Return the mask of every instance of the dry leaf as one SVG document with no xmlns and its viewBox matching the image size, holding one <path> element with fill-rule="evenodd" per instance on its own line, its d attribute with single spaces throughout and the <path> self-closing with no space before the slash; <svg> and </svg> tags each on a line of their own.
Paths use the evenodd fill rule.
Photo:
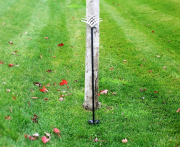
<svg viewBox="0 0 180 147">
<path fill-rule="evenodd" d="M 39 97 L 30 97 L 33 99 L 37 99 Z"/>
<path fill-rule="evenodd" d="M 127 143 L 128 140 L 126 138 L 122 140 L 123 143 Z"/>
<path fill-rule="evenodd" d="M 43 37 L 46 39 L 48 39 L 48 37 Z"/>
</svg>

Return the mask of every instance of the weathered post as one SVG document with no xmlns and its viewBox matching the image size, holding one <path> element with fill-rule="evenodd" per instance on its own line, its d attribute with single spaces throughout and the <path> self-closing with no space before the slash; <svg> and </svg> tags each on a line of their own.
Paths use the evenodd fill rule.
<svg viewBox="0 0 180 147">
<path fill-rule="evenodd" d="M 81 20 L 84 22 L 86 22 L 86 51 L 85 70 L 85 99 L 83 105 L 84 108 L 88 110 L 93 110 L 93 106 L 95 110 L 101 107 L 101 104 L 98 99 L 98 78 L 99 58 L 99 22 L 103 20 L 99 20 L 99 0 L 86 0 L 86 16 L 85 21 Z M 93 56 L 92 54 L 92 47 L 93 49 Z M 93 98 L 93 94 L 94 96 L 94 101 Z M 93 60 L 94 58 L 94 61 L 91 60 Z M 93 70 L 92 68 L 93 66 Z M 94 90 L 93 88 L 94 86 Z M 94 95 L 93 93 L 94 91 Z M 92 102 L 93 100 L 93 104 Z"/>
</svg>

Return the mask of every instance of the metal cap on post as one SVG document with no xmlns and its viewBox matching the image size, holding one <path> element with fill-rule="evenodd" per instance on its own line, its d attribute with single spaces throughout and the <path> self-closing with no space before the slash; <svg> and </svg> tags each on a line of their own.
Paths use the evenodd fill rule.
<svg viewBox="0 0 180 147">
<path fill-rule="evenodd" d="M 94 25 L 95 25 L 100 22 L 104 20 L 101 20 L 101 18 L 98 18 L 98 17 L 94 15 L 95 16 L 87 16 L 87 18 L 82 18 L 84 19 L 80 21 L 87 23 L 85 24 L 87 24 L 91 26 L 91 55 L 92 59 L 91 57 L 92 65 L 92 98 L 93 114 L 93 119 L 88 121 L 89 124 L 98 124 L 99 122 L 99 120 L 95 120 L 94 105 L 94 65 L 93 50 L 93 31 Z"/>
</svg>

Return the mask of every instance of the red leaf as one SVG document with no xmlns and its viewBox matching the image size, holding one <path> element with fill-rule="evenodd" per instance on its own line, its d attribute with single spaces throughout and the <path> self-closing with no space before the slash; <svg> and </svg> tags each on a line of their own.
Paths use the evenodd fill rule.
<svg viewBox="0 0 180 147">
<path fill-rule="evenodd" d="M 60 97 L 64 97 L 66 95 L 60 95 Z"/>
<path fill-rule="evenodd" d="M 63 79 L 62 78 L 62 82 L 58 84 L 60 84 L 60 86 L 61 86 L 65 84 L 67 85 L 68 81 L 67 81 Z"/>
<path fill-rule="evenodd" d="M 52 72 L 52 70 L 46 70 L 46 72 Z"/>
<path fill-rule="evenodd" d="M 72 17 L 73 19 L 75 18 L 73 17 Z"/>
<path fill-rule="evenodd" d="M 43 99 L 47 101 L 48 99 L 49 98 L 45 98 Z"/>
<path fill-rule="evenodd" d="M 154 33 L 154 31 L 151 32 Z"/>
<path fill-rule="evenodd" d="M 34 118 L 31 117 L 31 118 L 34 123 L 38 123 L 38 119 L 39 117 L 35 114 L 34 113 Z"/>
<path fill-rule="evenodd" d="M 35 137 L 29 136 L 28 138 L 31 140 L 35 140 L 37 138 Z"/>
<path fill-rule="evenodd" d="M 11 41 L 7 43 L 13 44 L 13 42 Z"/>
<path fill-rule="evenodd" d="M 110 68 L 110 70 L 113 70 L 113 68 Z"/>
<path fill-rule="evenodd" d="M 0 64 L 4 64 L 1 59 Z"/>
<path fill-rule="evenodd" d="M 147 72 L 149 73 L 153 71 L 151 70 L 149 71 Z"/>
<path fill-rule="evenodd" d="M 156 91 L 154 91 L 154 93 L 159 93 Z"/>
<path fill-rule="evenodd" d="M 42 139 L 43 143 L 45 143 L 49 141 L 51 139 L 46 138 L 46 136 L 43 136 Z"/>
<path fill-rule="evenodd" d="M 40 87 L 41 87 L 41 83 L 37 82 L 34 82 L 34 84 Z"/>
<path fill-rule="evenodd" d="M 5 117 L 6 121 L 7 119 L 10 120 L 11 120 L 11 117 L 9 115 Z"/>
<path fill-rule="evenodd" d="M 64 46 L 64 44 L 62 43 L 60 44 L 57 45 L 59 46 Z"/>
<path fill-rule="evenodd" d="M 15 99 L 17 98 L 13 97 L 14 100 L 17 100 Z"/>
<path fill-rule="evenodd" d="M 47 92 L 47 87 L 46 89 L 43 85 L 43 89 L 38 89 L 42 92 Z"/>
<path fill-rule="evenodd" d="M 11 67 L 15 65 L 14 64 L 10 64 L 7 66 Z"/>
<path fill-rule="evenodd" d="M 48 39 L 48 37 L 43 37 L 46 39 Z"/>
<path fill-rule="evenodd" d="M 54 133 L 58 134 L 59 137 L 61 137 L 59 133 L 60 133 L 59 129 L 55 128 L 53 128 Z"/>
</svg>

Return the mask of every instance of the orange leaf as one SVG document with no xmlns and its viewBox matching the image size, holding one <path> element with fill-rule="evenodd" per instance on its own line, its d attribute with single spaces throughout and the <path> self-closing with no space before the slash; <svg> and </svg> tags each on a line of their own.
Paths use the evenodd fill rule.
<svg viewBox="0 0 180 147">
<path fill-rule="evenodd" d="M 43 85 L 43 89 L 38 89 L 42 92 L 47 92 L 48 91 L 47 88 L 46 89 Z"/>
</svg>

